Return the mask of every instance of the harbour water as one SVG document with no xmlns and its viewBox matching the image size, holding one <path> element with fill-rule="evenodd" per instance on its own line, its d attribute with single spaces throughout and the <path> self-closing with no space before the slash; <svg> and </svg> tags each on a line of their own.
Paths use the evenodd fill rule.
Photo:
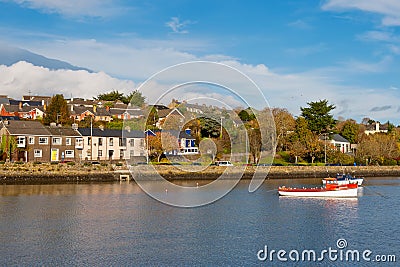
<svg viewBox="0 0 400 267">
<path fill-rule="evenodd" d="M 342 266 L 347 265 L 372 266 L 380 259 L 385 259 L 384 266 L 396 266 L 400 261 L 400 178 L 386 178 L 366 179 L 359 197 L 355 199 L 284 198 L 277 195 L 276 189 L 279 185 L 302 186 L 320 185 L 320 179 L 289 180 L 268 180 L 254 193 L 248 193 L 248 181 L 241 181 L 234 190 L 217 202 L 198 208 L 177 208 L 160 203 L 146 195 L 134 182 L 85 184 L 11 185 L 0 185 L 0 266 L 7 266 L 127 266 L 186 266 L 190 265 L 215 266 L 232 265 L 236 266 L 251 265 L 301 265 Z M 344 256 L 347 250 L 372 251 L 367 257 L 347 262 Z M 316 259 L 302 259 L 303 250 L 312 250 L 316 252 Z M 322 250 L 337 250 L 337 258 L 329 258 L 328 252 L 321 255 Z M 279 260 L 277 253 L 270 255 L 271 250 L 286 251 Z M 299 251 L 299 259 L 295 262 L 296 255 L 293 251 Z M 195 185 L 196 181 L 186 182 Z"/>
</svg>

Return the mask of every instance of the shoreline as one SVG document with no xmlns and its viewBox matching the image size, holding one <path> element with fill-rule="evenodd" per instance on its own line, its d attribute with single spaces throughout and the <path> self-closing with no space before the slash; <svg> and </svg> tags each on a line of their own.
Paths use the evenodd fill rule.
<svg viewBox="0 0 400 267">
<path fill-rule="evenodd" d="M 151 181 L 156 179 L 158 173 L 166 179 L 170 181 L 179 180 L 216 180 L 225 170 L 224 179 L 236 178 L 241 175 L 241 179 L 252 179 L 256 169 L 258 177 L 266 177 L 266 179 L 285 179 L 318 178 L 335 177 L 337 173 L 348 173 L 357 177 L 381 177 L 400 176 L 400 166 L 278 166 L 264 167 L 246 166 L 222 167 L 210 166 L 204 170 L 198 166 L 167 166 L 163 165 L 147 166 L 137 166 L 132 168 L 133 179 L 130 172 L 123 166 L 116 166 L 115 164 L 99 165 L 92 165 L 78 164 L 71 166 L 64 164 L 45 164 L 37 165 L 30 163 L 19 164 L 11 163 L 5 163 L 0 169 L 0 183 L 5 184 L 55 183 L 90 182 L 109 182 L 120 181 L 120 175 L 130 175 L 130 180 L 138 179 Z"/>
</svg>

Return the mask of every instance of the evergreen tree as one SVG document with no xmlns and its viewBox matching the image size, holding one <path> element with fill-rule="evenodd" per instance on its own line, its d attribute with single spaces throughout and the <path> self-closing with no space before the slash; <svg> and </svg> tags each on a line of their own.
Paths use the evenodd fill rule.
<svg viewBox="0 0 400 267">
<path fill-rule="evenodd" d="M 44 124 L 48 125 L 53 122 L 61 124 L 70 124 L 71 122 L 70 113 L 68 108 L 67 103 L 62 94 L 57 94 L 51 98 L 49 105 L 46 110 L 46 114 L 44 118 Z"/>
<path fill-rule="evenodd" d="M 309 128 L 312 132 L 319 134 L 328 132 L 332 128 L 335 126 L 335 121 L 330 113 L 336 107 L 333 105 L 329 105 L 327 100 L 321 100 L 319 101 L 306 103 L 310 106 L 305 108 L 301 107 L 301 112 L 302 112 L 301 116 L 307 120 Z"/>
</svg>

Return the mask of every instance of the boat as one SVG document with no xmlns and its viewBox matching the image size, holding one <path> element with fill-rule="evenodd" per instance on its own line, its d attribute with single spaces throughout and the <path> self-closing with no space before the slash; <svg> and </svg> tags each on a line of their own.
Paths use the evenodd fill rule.
<svg viewBox="0 0 400 267">
<path fill-rule="evenodd" d="M 352 183 L 340 185 L 335 181 L 327 181 L 326 185 L 322 187 L 306 188 L 297 188 L 287 187 L 283 186 L 278 188 L 278 192 L 280 196 L 285 196 L 308 197 L 357 197 L 358 187 L 358 183 Z"/>
<path fill-rule="evenodd" d="M 325 178 L 322 180 L 323 184 L 324 185 L 325 185 L 327 181 L 337 181 L 338 185 L 343 185 L 351 183 L 357 183 L 359 187 L 360 186 L 362 185 L 364 178 L 361 177 L 357 178 L 349 174 L 337 174 L 336 178 Z"/>
</svg>

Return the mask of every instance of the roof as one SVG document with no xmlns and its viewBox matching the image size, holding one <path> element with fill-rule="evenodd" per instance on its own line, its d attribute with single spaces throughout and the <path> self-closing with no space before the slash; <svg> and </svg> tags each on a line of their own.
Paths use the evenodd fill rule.
<svg viewBox="0 0 400 267">
<path fill-rule="evenodd" d="M 44 107 L 42 106 L 22 106 L 20 110 L 20 108 L 19 105 L 3 105 L 6 111 L 9 112 L 29 112 L 33 110 L 34 109 L 38 109 L 44 112 Z"/>
<path fill-rule="evenodd" d="M 144 138 L 144 132 L 136 130 L 127 131 L 127 130 L 121 131 L 123 130 L 111 129 L 107 129 L 93 128 L 91 132 L 91 128 L 79 128 L 78 131 L 82 136 L 87 136 L 108 137 L 116 137 L 137 138 Z"/>
<path fill-rule="evenodd" d="M 167 109 L 159 110 L 157 114 L 160 117 L 158 118 L 163 118 L 168 116 L 171 115 L 179 115 L 183 117 L 185 116 L 177 109 L 175 108 L 173 109 Z"/>
<path fill-rule="evenodd" d="M 5 97 L 0 97 L 0 104 L 9 104 L 9 99 L 7 97 L 3 98 Z"/>
<path fill-rule="evenodd" d="M 171 130 L 163 130 L 161 131 L 154 131 L 154 133 L 160 132 L 165 133 L 169 133 L 173 136 L 177 137 L 179 133 L 179 138 L 192 139 L 196 139 L 191 135 L 187 134 L 185 131 Z"/>
<path fill-rule="evenodd" d="M 55 126 L 57 127 L 48 126 L 50 127 L 46 127 L 49 132 L 54 136 L 63 136 L 74 137 L 78 137 L 82 135 L 77 131 L 69 127 L 61 127 Z"/>
<path fill-rule="evenodd" d="M 49 136 L 51 135 L 44 125 L 37 121 L 25 121 L 11 120 L 13 121 L 8 121 L 8 123 L 6 124 L 2 123 L 7 129 L 11 135 L 36 135 Z"/>
<path fill-rule="evenodd" d="M 37 101 L 21 100 L 16 100 L 10 99 L 9 101 L 10 105 L 20 105 L 18 104 L 22 103 L 22 105 L 28 105 L 32 107 L 33 106 L 42 106 L 42 101 Z"/>
<path fill-rule="evenodd" d="M 343 142 L 350 143 L 349 141 L 342 136 L 338 134 L 334 134 L 332 137 L 332 141 L 333 140 L 337 142 Z"/>
</svg>

